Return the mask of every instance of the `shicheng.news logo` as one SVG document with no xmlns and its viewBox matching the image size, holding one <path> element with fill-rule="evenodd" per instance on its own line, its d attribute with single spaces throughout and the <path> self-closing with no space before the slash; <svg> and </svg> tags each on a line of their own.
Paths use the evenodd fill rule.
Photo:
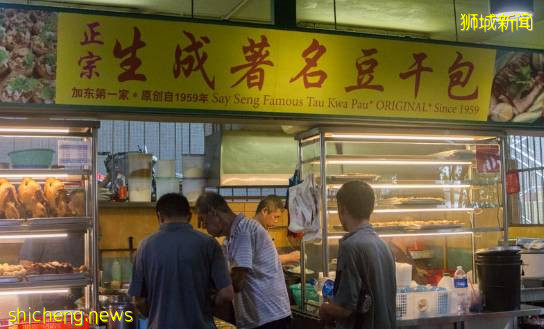
<svg viewBox="0 0 544 329">
<path fill-rule="evenodd" d="M 484 32 L 491 31 L 512 32 L 522 30 L 533 31 L 533 19 L 531 14 L 521 14 L 499 15 L 491 14 L 486 16 L 475 14 L 461 14 L 460 27 L 460 31 L 470 31 L 483 30 Z"/>
</svg>

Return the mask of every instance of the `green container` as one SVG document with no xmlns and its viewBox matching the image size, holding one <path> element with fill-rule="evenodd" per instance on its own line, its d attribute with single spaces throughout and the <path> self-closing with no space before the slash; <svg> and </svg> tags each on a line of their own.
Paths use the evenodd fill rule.
<svg viewBox="0 0 544 329">
<path fill-rule="evenodd" d="M 53 158 L 54 151 L 50 149 L 25 149 L 11 152 L 8 154 L 10 158 L 12 168 L 50 168 Z"/>
<path fill-rule="evenodd" d="M 310 300 L 317 302 L 319 302 L 319 297 L 316 292 L 314 286 L 308 283 L 306 283 L 305 288 L 305 298 L 307 301 Z M 300 306 L 301 304 L 301 285 L 299 284 L 294 284 L 289 286 L 289 290 L 290 289 L 295 300 L 295 303 Z"/>
</svg>

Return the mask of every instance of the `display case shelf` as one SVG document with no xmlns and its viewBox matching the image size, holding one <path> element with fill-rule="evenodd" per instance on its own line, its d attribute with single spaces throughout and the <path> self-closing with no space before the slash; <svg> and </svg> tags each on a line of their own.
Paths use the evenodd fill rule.
<svg viewBox="0 0 544 329">
<path fill-rule="evenodd" d="M 2 292 L 8 291 L 12 291 L 32 289 L 37 289 L 35 288 L 44 289 L 65 288 L 84 287 L 92 283 L 92 281 L 89 277 L 81 279 L 75 280 L 60 280 L 45 282 L 29 282 L 23 281 L 15 283 L 6 283 L 0 284 L 0 296 L 2 296 Z"/>
<path fill-rule="evenodd" d="M 414 229 L 401 229 L 397 230 L 381 229 L 375 229 L 376 233 L 377 233 L 381 236 L 423 236 L 446 235 L 457 235 L 466 234 L 481 233 L 502 232 L 503 230 L 502 228 L 494 227 L 483 227 L 481 228 L 451 228 L 429 229 L 422 230 Z M 329 231 L 328 234 L 329 238 L 334 237 L 332 238 L 336 239 L 343 237 L 347 232 Z"/>
<path fill-rule="evenodd" d="M 10 234 L 19 232 L 23 233 L 34 232 L 80 231 L 85 232 L 92 224 L 92 218 L 88 217 L 73 217 L 71 218 L 42 218 L 23 220 L 10 220 L 8 224 L 6 220 L 0 220 L 0 235 L 6 233 L 10 233 Z"/>
<path fill-rule="evenodd" d="M 87 311 L 98 310 L 97 280 L 98 274 L 98 238 L 96 166 L 97 131 L 100 125 L 97 121 L 6 119 L 0 123 L 0 152 L 3 157 L 10 158 L 12 165 L 18 163 L 10 154 L 15 151 L 25 151 L 24 159 L 18 159 L 24 168 L 0 168 L 0 178 L 4 179 L 0 193 L 2 200 L 0 215 L 9 219 L 0 219 L 0 258 L 7 272 L 21 273 L 21 259 L 38 267 L 31 272 L 57 272 L 68 272 L 68 266 L 74 269 L 74 276 L 25 275 L 22 282 L 13 282 L 7 277 L 0 277 L 0 301 L 3 295 L 9 295 L 14 291 L 36 297 L 29 297 L 38 307 L 42 302 L 41 292 L 66 288 L 83 288 L 85 304 L 83 308 Z M 53 157 L 40 157 L 35 148 L 48 148 Z M 72 296 L 67 293 L 63 308 L 70 309 L 73 305 Z M 17 299 L 12 307 L 23 305 L 26 301 Z M 82 268 L 88 269 L 85 275 L 75 275 Z M 25 218 L 15 220 L 8 218 Z"/>
<path fill-rule="evenodd" d="M 389 157 L 371 156 L 359 156 L 337 155 L 329 155 L 325 157 L 327 165 L 413 165 L 417 166 L 424 165 L 442 166 L 449 165 L 472 165 L 474 161 L 449 159 L 440 159 L 436 157 L 423 155 L 415 157 L 411 156 L 402 157 L 402 156 Z M 302 161 L 302 164 L 310 164 L 319 165 L 321 160 L 319 156 Z"/>
</svg>

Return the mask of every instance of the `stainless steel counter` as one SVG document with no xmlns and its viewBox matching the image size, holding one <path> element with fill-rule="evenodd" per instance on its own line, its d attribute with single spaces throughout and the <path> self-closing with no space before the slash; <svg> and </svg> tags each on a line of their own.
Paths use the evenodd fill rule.
<svg viewBox="0 0 544 329">
<path fill-rule="evenodd" d="M 521 302 L 524 303 L 544 302 L 544 287 L 540 287 L 538 288 L 522 288 L 521 291 Z"/>
<path fill-rule="evenodd" d="M 444 325 L 465 322 L 473 320 L 492 319 L 501 319 L 522 317 L 538 315 L 544 315 L 544 308 L 528 305 L 521 305 L 520 310 L 499 312 L 467 313 L 469 314 L 455 315 L 456 314 L 442 316 L 412 319 L 401 319 L 397 320 L 397 326 L 400 327 L 431 326 Z M 293 308 L 293 314 L 295 318 L 298 316 L 310 321 L 320 322 L 318 316 L 303 312 L 302 312 L 297 308 Z M 313 326 L 310 328 L 319 328 Z"/>
</svg>

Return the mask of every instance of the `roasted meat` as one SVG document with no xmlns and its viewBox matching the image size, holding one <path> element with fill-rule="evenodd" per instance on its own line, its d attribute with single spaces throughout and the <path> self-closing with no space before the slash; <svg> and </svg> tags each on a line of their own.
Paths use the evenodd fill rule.
<svg viewBox="0 0 544 329">
<path fill-rule="evenodd" d="M 8 181 L 4 179 L 0 179 L 0 214 L 3 218 L 8 219 L 19 219 L 23 218 L 21 210 L 22 210 L 21 204 L 17 198 L 16 188 Z"/>
<path fill-rule="evenodd" d="M 33 218 L 39 218 L 48 217 L 49 213 L 47 209 L 47 205 L 48 203 L 39 184 L 31 178 L 24 178 L 20 184 L 18 188 L 18 194 L 20 202 L 22 203 L 26 211 L 28 217 Z"/>
</svg>

